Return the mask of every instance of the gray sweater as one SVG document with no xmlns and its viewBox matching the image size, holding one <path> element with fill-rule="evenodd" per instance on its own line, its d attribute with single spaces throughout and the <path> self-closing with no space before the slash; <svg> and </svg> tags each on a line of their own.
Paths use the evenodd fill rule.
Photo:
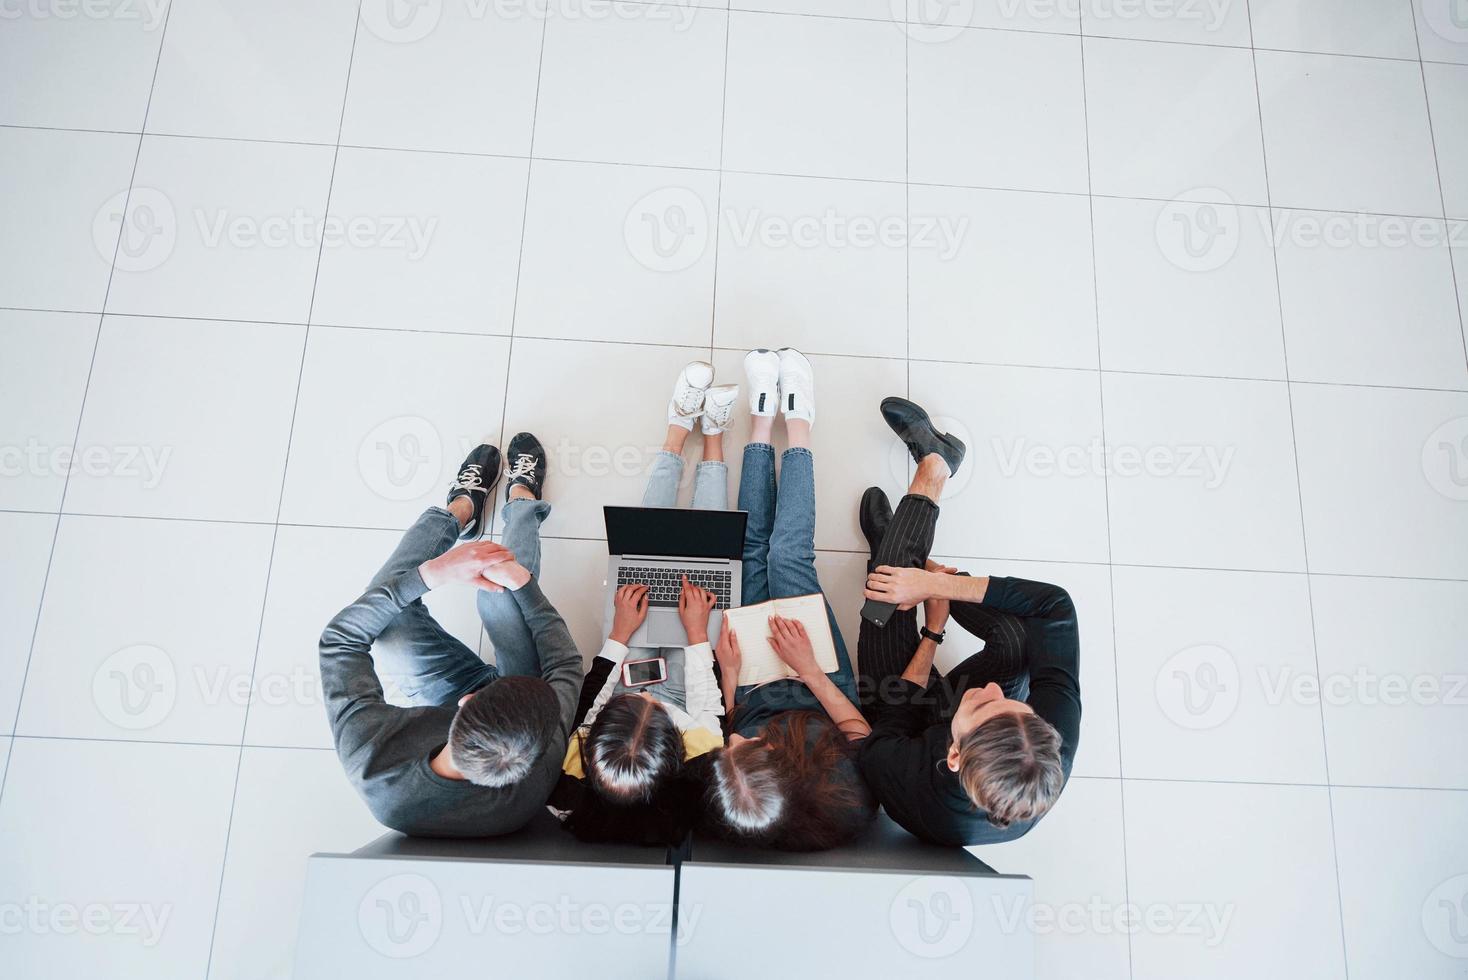
<svg viewBox="0 0 1468 980">
<path fill-rule="evenodd" d="M 403 833 L 422 836 L 465 837 L 505 834 L 520 828 L 544 805 L 559 776 L 581 687 L 582 659 L 563 620 L 533 579 L 513 594 L 539 652 L 542 678 L 549 683 L 560 704 L 561 722 L 556 734 L 526 779 L 510 787 L 489 788 L 440 776 L 430 769 L 429 761 L 445 744 L 457 704 L 404 708 L 387 704 L 370 654 L 373 642 L 405 607 L 429 591 L 415 568 L 366 593 L 327 624 L 320 641 L 320 667 L 324 698 L 336 748 L 350 781 L 381 823 Z"/>
</svg>

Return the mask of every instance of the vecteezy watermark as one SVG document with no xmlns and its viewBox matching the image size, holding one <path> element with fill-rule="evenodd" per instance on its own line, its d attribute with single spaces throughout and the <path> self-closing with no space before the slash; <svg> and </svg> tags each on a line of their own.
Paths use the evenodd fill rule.
<svg viewBox="0 0 1468 980">
<path fill-rule="evenodd" d="M 687 30 L 700 8 L 690 0 L 496 0 L 364 0 L 361 6 L 360 22 L 373 37 L 390 44 L 406 44 L 424 40 L 441 27 L 447 13 L 456 27 L 464 22 L 492 19 L 502 22 L 530 19 L 541 20 L 553 18 L 566 21 L 637 20 L 672 23 L 674 31 Z"/>
<path fill-rule="evenodd" d="M 1448 43 L 1468 45 L 1468 0 L 1421 0 L 1420 8 L 1424 19 L 1433 32 Z"/>
<path fill-rule="evenodd" d="M 135 731 L 153 728 L 165 720 L 174 708 L 178 694 L 178 679 L 173 661 L 165 651 L 153 645 L 139 644 L 120 649 L 103 660 L 94 673 L 92 683 L 93 702 L 100 714 L 108 721 L 119 728 Z"/>
<path fill-rule="evenodd" d="M 0 0 L 0 21 L 11 21 L 24 19 L 65 21 L 86 20 L 136 21 L 141 23 L 144 31 L 152 31 L 161 25 L 168 5 L 168 0 Z"/>
<path fill-rule="evenodd" d="M 1468 417 L 1460 417 L 1445 422 L 1432 432 L 1423 443 L 1421 454 L 1421 465 L 1425 477 L 1434 490 L 1448 499 L 1456 501 L 1468 501 Z"/>
<path fill-rule="evenodd" d="M 1468 707 L 1468 674 L 1458 673 L 1380 673 L 1362 665 L 1349 672 L 1334 672 L 1323 675 L 1284 667 L 1272 668 L 1261 665 L 1257 670 L 1264 702 L 1272 707 L 1284 704 L 1379 707 L 1418 706 Z"/>
<path fill-rule="evenodd" d="M 700 261 L 708 248 L 713 232 L 708 210 L 702 197 L 688 187 L 664 187 L 643 196 L 630 207 L 624 219 L 624 240 L 631 255 L 640 264 L 653 272 L 679 272 L 692 267 Z"/>
<path fill-rule="evenodd" d="M 1468 874 L 1459 874 L 1441 882 L 1427 896 L 1422 906 L 1421 917 L 1424 934 L 1433 947 L 1445 955 L 1456 958 L 1468 958 Z"/>
<path fill-rule="evenodd" d="M 416 416 L 398 416 L 384 421 L 365 434 L 358 447 L 358 470 L 366 486 L 383 499 L 400 502 L 417 499 L 435 488 L 440 481 L 443 459 L 442 439 L 436 426 L 427 419 Z"/>
<path fill-rule="evenodd" d="M 889 925 L 900 946 L 915 956 L 926 959 L 946 958 L 958 953 L 969 943 L 974 927 L 974 908 L 972 895 L 961 879 L 943 876 L 923 876 L 911 880 L 898 891 L 889 906 Z"/>
<path fill-rule="evenodd" d="M 157 905 L 133 902 L 51 902 L 36 896 L 31 896 L 22 901 L 0 901 L 0 935 L 14 936 L 23 934 L 65 936 L 85 935 L 94 936 L 113 936 L 136 941 L 145 948 L 153 948 L 160 942 L 173 910 L 172 904 Z"/>
<path fill-rule="evenodd" d="M 1171 21 L 1197 25 L 1205 33 L 1215 32 L 1222 28 L 1230 11 L 1243 0 L 985 0 L 989 15 L 982 27 L 1034 27 L 1050 23 L 1058 30 L 1077 24 L 1082 17 L 1094 28 L 1109 22 L 1123 23 Z M 889 0 L 889 17 L 914 40 L 927 43 L 939 43 L 957 38 L 965 28 L 977 26 L 975 0 Z"/>
<path fill-rule="evenodd" d="M 1105 446 L 1099 438 L 1083 445 L 1054 446 L 1032 442 L 1023 436 L 1010 442 L 995 436 L 991 444 L 1001 477 L 1012 478 L 1022 472 L 1040 478 L 1090 476 L 1114 478 L 1151 477 L 1197 481 L 1206 490 L 1218 489 L 1225 481 L 1236 452 L 1235 448 L 1198 445 Z"/>
<path fill-rule="evenodd" d="M 1235 713 L 1241 699 L 1241 680 L 1237 661 L 1228 650 L 1214 644 L 1201 644 L 1184 649 L 1172 655 L 1159 669 L 1154 680 L 1154 693 L 1159 706 L 1166 717 L 1179 727 L 1190 730 L 1208 730 L 1223 724 Z"/>
<path fill-rule="evenodd" d="M 358 930 L 370 948 L 392 959 L 413 958 L 431 950 L 447 928 L 470 937 L 489 935 L 512 936 L 645 935 L 668 936 L 673 935 L 673 903 L 597 902 L 566 894 L 540 900 L 508 899 L 490 894 L 443 894 L 439 886 L 423 874 L 403 873 L 376 882 L 361 898 L 358 908 Z M 677 938 L 681 944 L 691 937 L 703 910 L 697 903 L 680 904 Z"/>
<path fill-rule="evenodd" d="M 1219 269 L 1232 259 L 1240 244 L 1241 223 L 1239 210 L 1227 193 L 1217 188 L 1199 188 L 1185 193 L 1163 205 L 1160 209 L 1154 227 L 1155 238 L 1161 252 L 1170 263 L 1187 272 L 1209 272 Z"/>
<path fill-rule="evenodd" d="M 384 214 L 318 216 L 300 208 L 273 214 L 239 213 L 226 208 L 193 208 L 181 219 L 169 195 L 155 188 L 137 187 L 110 197 L 97 211 L 92 224 L 93 242 L 98 254 L 124 272 L 139 273 L 159 268 L 172 256 L 183 236 L 204 248 L 265 249 L 371 249 L 402 252 L 409 261 L 419 261 L 428 253 L 439 224 L 439 216 Z"/>
<path fill-rule="evenodd" d="M 0 445 L 0 479 L 28 476 L 64 478 L 78 473 L 88 477 L 134 480 L 145 490 L 156 489 L 161 483 L 173 451 L 172 447 L 125 445 L 51 446 L 30 438 L 24 445 Z"/>
<path fill-rule="evenodd" d="M 1011 934 L 1026 931 L 1037 936 L 1061 935 L 1066 936 L 1149 935 L 1182 937 L 1201 940 L 1206 947 L 1215 948 L 1223 942 L 1235 911 L 1234 905 L 1197 902 L 1135 904 L 1110 902 L 1096 895 L 1087 900 L 1056 904 L 1032 902 L 1021 896 L 1007 900 L 995 894 L 991 898 L 996 920 L 1002 933 Z"/>
<path fill-rule="evenodd" d="M 439 891 L 431 880 L 419 874 L 398 874 L 382 880 L 374 885 L 361 899 L 358 909 L 358 929 L 368 946 L 383 956 L 396 959 L 413 958 L 431 949 L 439 938 L 443 925 L 443 906 Z"/>
</svg>

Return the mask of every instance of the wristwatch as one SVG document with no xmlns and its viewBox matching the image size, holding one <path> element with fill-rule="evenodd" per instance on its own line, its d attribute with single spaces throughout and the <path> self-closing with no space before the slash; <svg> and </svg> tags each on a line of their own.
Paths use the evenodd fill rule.
<svg viewBox="0 0 1468 980">
<path fill-rule="evenodd" d="M 924 626 L 919 628 L 921 636 L 931 640 L 936 644 L 942 644 L 946 635 L 946 630 L 942 632 L 933 632 Z"/>
</svg>

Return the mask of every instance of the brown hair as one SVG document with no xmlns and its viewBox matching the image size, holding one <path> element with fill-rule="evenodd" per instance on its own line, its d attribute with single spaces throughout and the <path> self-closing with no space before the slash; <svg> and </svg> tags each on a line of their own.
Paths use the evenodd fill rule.
<svg viewBox="0 0 1468 980">
<path fill-rule="evenodd" d="M 747 741 L 714 753 L 708 797 L 710 819 L 716 831 L 734 839 L 789 850 L 824 850 L 858 837 L 875 814 L 875 802 L 856 771 L 853 753 L 845 736 L 822 714 L 809 711 L 786 711 L 774 717 L 759 734 L 759 741 Z"/>
<path fill-rule="evenodd" d="M 1051 808 L 1063 788 L 1065 777 L 1060 755 L 1061 739 L 1057 729 L 1035 714 L 1012 712 L 996 715 L 978 726 L 958 742 L 959 778 L 964 790 L 975 806 L 985 812 L 991 824 L 1004 829 L 1014 822 L 1038 819 Z"/>
</svg>

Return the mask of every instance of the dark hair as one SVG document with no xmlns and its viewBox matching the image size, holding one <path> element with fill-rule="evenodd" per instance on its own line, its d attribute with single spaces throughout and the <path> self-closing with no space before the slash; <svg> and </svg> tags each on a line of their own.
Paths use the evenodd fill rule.
<svg viewBox="0 0 1468 980">
<path fill-rule="evenodd" d="M 509 676 L 500 678 L 477 691 L 459 708 L 452 721 L 448 738 L 449 758 L 467 780 L 477 785 L 496 788 L 512 785 L 524 779 L 549 745 L 560 716 L 558 700 L 549 685 L 539 677 Z"/>
<path fill-rule="evenodd" d="M 1065 778 L 1060 752 L 1062 740 L 1057 730 L 1040 716 L 1029 713 L 1009 712 L 998 714 L 979 725 L 958 742 L 959 778 L 965 792 L 976 807 L 985 812 L 991 824 L 1002 829 L 1017 821 L 1032 820 L 1044 815 L 1053 805 L 1064 786 Z"/>
<path fill-rule="evenodd" d="M 607 701 L 582 742 L 581 749 L 583 767 L 590 787 L 597 794 L 622 803 L 649 802 L 658 788 L 677 773 L 682 765 L 684 746 L 682 735 L 669 713 L 657 701 L 634 694 L 620 694 Z"/>
<path fill-rule="evenodd" d="M 787 711 L 772 718 L 756 738 L 718 751 L 713 757 L 706 804 L 711 829 L 731 839 L 788 850 L 824 850 L 856 839 L 875 816 L 876 803 L 856 769 L 853 751 L 845 735 L 823 714 L 810 711 Z"/>
</svg>

